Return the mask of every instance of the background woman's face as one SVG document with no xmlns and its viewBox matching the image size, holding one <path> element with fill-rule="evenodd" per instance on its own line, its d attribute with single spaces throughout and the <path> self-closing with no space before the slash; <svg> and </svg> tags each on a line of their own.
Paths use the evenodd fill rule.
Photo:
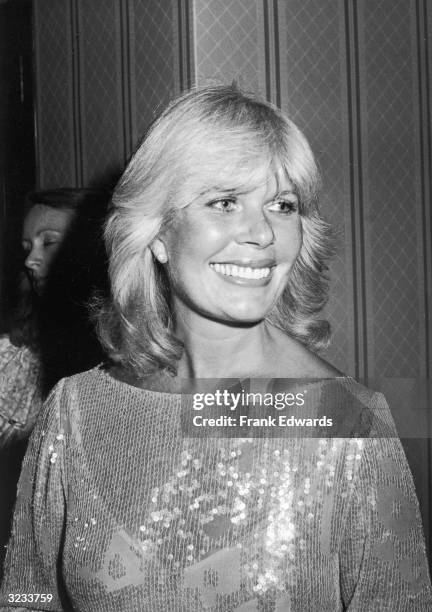
<svg viewBox="0 0 432 612">
<path fill-rule="evenodd" d="M 36 291 L 40 292 L 46 281 L 51 267 L 71 224 L 74 214 L 73 209 L 57 209 L 41 204 L 35 204 L 25 217 L 22 236 L 22 245 L 26 255 L 24 265 L 32 280 L 33 285 Z"/>
<path fill-rule="evenodd" d="M 264 319 L 272 309 L 286 286 L 289 274 L 301 247 L 302 240 L 298 201 L 291 182 L 287 179 L 278 182 L 272 175 L 249 191 L 240 191 L 218 186 L 205 190 L 191 204 L 180 210 L 161 238 L 174 300 L 174 307 L 177 312 L 191 310 L 208 318 L 228 322 L 251 323 Z"/>
</svg>

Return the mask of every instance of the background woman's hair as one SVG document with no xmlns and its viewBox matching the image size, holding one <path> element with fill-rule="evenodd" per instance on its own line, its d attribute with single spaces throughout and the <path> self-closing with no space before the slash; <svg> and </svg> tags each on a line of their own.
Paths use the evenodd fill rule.
<svg viewBox="0 0 432 612">
<path fill-rule="evenodd" d="M 30 192 L 26 195 L 25 204 L 26 212 L 36 204 L 44 205 L 57 209 L 85 209 L 90 216 L 97 210 L 101 208 L 106 208 L 107 199 L 110 195 L 105 190 L 81 188 L 70 188 L 64 187 L 54 189 L 34 191 Z"/>
<path fill-rule="evenodd" d="M 296 126 L 277 108 L 251 94 L 244 93 L 234 86 L 215 86 L 191 91 L 174 100 L 153 124 L 128 165 L 114 192 L 111 211 L 105 229 L 105 239 L 109 260 L 111 295 L 99 308 L 98 327 L 101 340 L 112 360 L 132 370 L 137 377 L 161 367 L 175 371 L 183 347 L 173 334 L 174 325 L 169 285 L 164 268 L 153 257 L 149 246 L 164 226 L 169 223 L 178 209 L 188 205 L 205 185 L 214 186 L 214 180 L 228 180 L 231 188 L 251 188 L 257 176 L 257 167 L 279 178 L 286 175 L 293 184 L 298 197 L 303 239 L 300 253 L 291 271 L 288 284 L 278 303 L 268 317 L 275 324 L 310 347 L 317 349 L 327 345 L 330 331 L 328 322 L 319 319 L 318 315 L 327 300 L 327 260 L 331 253 L 328 224 L 321 218 L 318 208 L 319 172 L 307 140 Z"/>
</svg>

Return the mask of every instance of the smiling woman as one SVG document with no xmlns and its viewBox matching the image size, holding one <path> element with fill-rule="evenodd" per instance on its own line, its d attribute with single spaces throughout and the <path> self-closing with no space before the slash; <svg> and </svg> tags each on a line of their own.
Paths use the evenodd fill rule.
<svg viewBox="0 0 432 612">
<path fill-rule="evenodd" d="M 314 352 L 329 341 L 329 325 L 319 317 L 327 294 L 328 227 L 318 209 L 319 175 L 310 147 L 298 128 L 275 107 L 233 87 L 212 87 L 189 92 L 174 101 L 153 125 L 117 184 L 104 234 L 110 261 L 111 294 L 98 311 L 99 331 L 109 356 L 105 365 L 61 381 L 53 391 L 31 440 L 20 482 L 13 535 L 8 548 L 2 605 L 35 609 L 33 593 L 50 593 L 51 601 L 38 601 L 37 609 L 187 611 L 394 611 L 430 609 L 432 598 L 419 512 L 411 476 L 385 398 L 344 376 Z M 208 379 L 200 396 L 215 410 L 199 419 L 199 434 L 188 423 L 197 423 L 190 392 L 204 383 Z M 282 406 L 254 403 L 257 397 L 288 398 L 289 411 L 301 408 L 300 420 L 291 411 L 276 418 Z M 286 433 L 290 422 L 304 423 L 310 429 Z M 216 402 L 220 397 L 238 399 L 235 405 Z M 273 437 L 269 432 L 278 420 L 283 425 Z M 239 406 L 244 397 L 254 401 Z M 294 408 L 292 398 L 302 398 Z"/>
</svg>

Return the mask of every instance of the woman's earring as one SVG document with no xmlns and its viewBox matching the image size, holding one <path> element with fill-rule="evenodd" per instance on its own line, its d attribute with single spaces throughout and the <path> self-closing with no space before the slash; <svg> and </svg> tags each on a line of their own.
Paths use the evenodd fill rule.
<svg viewBox="0 0 432 612">
<path fill-rule="evenodd" d="M 160 239 L 156 239 L 151 246 L 151 248 L 153 255 L 157 260 L 159 263 L 163 264 L 167 263 L 168 259 L 168 258 L 165 246 L 161 240 Z"/>
</svg>

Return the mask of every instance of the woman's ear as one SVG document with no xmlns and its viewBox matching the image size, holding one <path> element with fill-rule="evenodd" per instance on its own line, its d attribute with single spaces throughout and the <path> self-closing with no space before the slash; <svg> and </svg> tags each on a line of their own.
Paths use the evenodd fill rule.
<svg viewBox="0 0 432 612">
<path fill-rule="evenodd" d="M 156 238 L 150 246 L 150 250 L 159 263 L 164 264 L 168 262 L 168 256 L 167 251 L 165 245 L 161 239 Z"/>
</svg>

